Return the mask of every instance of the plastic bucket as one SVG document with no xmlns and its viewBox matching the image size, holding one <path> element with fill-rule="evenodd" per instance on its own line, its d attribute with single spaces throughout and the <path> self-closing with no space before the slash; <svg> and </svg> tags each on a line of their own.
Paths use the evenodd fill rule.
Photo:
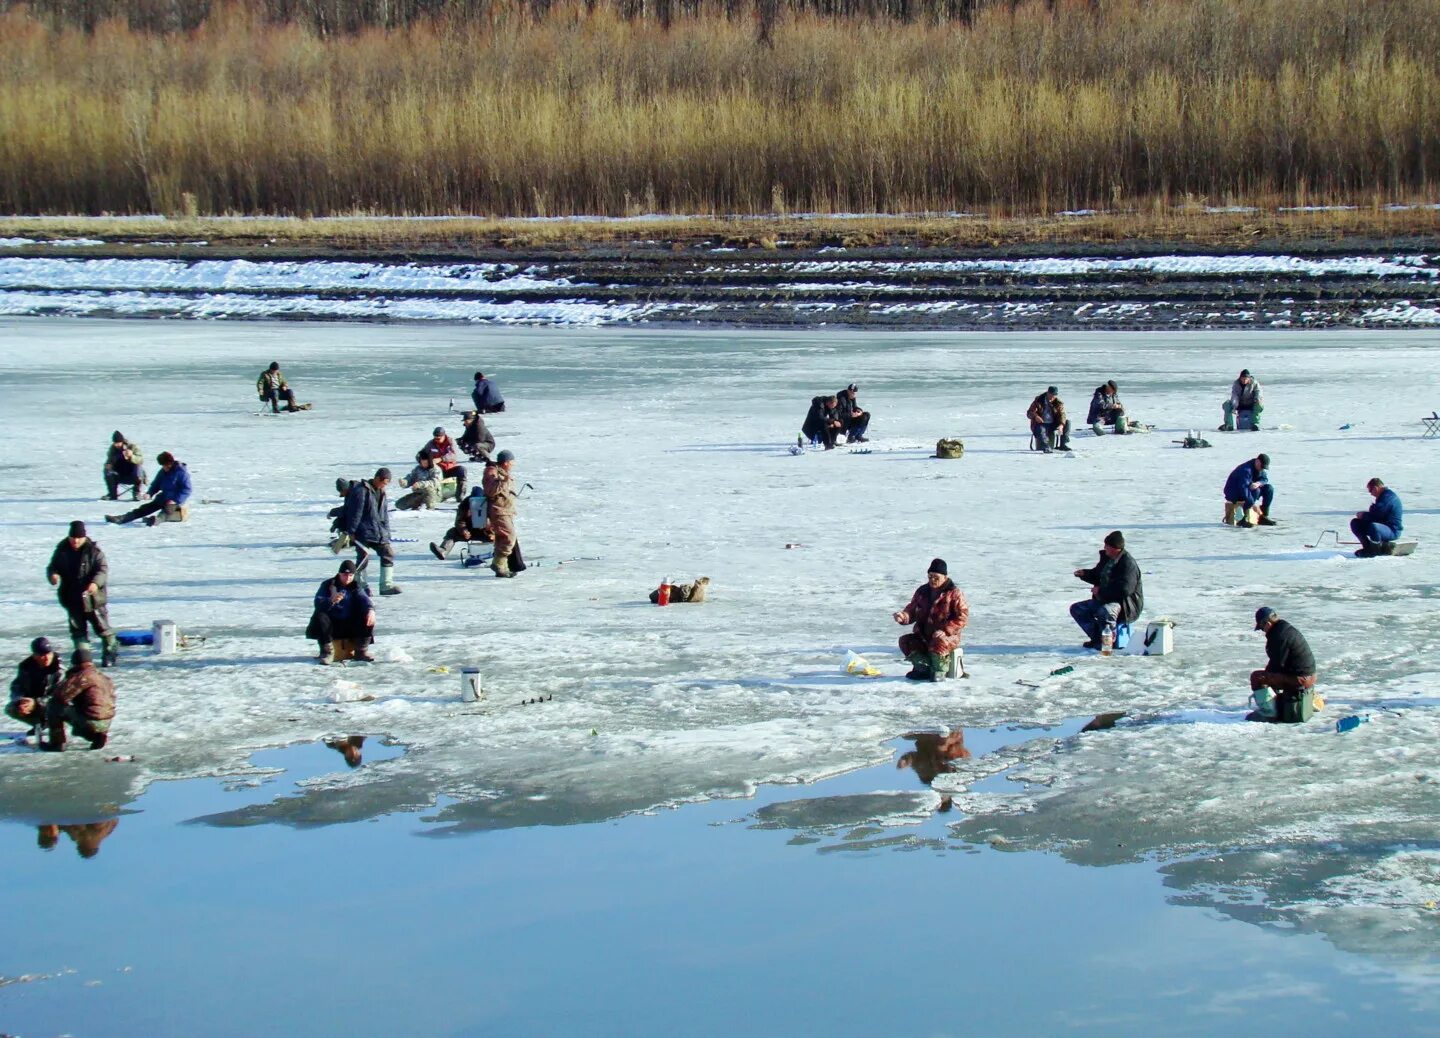
<svg viewBox="0 0 1440 1038">
<path fill-rule="evenodd" d="M 461 669 L 461 700 L 467 702 L 473 702 L 479 700 L 483 693 L 481 674 L 478 668 L 467 667 Z"/>
<path fill-rule="evenodd" d="M 178 651 L 178 645 L 179 635 L 177 626 L 173 621 L 165 620 L 155 620 L 152 625 L 153 650 L 155 654 L 172 654 Z"/>
</svg>

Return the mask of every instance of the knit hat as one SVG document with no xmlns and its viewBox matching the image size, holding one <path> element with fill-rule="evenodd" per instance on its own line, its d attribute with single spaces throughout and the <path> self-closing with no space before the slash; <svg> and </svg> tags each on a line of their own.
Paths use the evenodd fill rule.
<svg viewBox="0 0 1440 1038">
<path fill-rule="evenodd" d="M 1279 617 L 1275 609 L 1268 607 L 1261 607 L 1256 611 L 1255 618 L 1255 629 L 1258 630 L 1262 629 L 1266 623 Z"/>
<path fill-rule="evenodd" d="M 268 370 L 273 371 L 279 371 L 279 366 L 278 362 L 272 361 L 269 366 Z"/>
<path fill-rule="evenodd" d="M 112 433 L 112 442 L 124 442 L 124 436 L 118 429 Z"/>
<path fill-rule="evenodd" d="M 1256 459 L 1260 464 L 1262 470 L 1268 470 L 1270 462 L 1268 454 L 1260 453 Z"/>
<path fill-rule="evenodd" d="M 82 646 L 74 650 L 71 657 L 71 662 L 72 666 L 78 666 L 87 663 L 93 663 L 93 656 L 90 649 Z"/>
<path fill-rule="evenodd" d="M 948 576 L 948 568 L 945 560 L 938 558 L 934 558 L 930 564 L 927 572 L 931 573 L 935 573 Z"/>
<path fill-rule="evenodd" d="M 495 459 L 497 464 L 503 464 L 514 460 L 513 452 L 507 449 L 503 449 L 497 454 Z"/>
<path fill-rule="evenodd" d="M 1119 549 L 1125 548 L 1125 541 L 1122 531 L 1116 530 L 1106 535 L 1104 539 L 1104 544 L 1108 547 Z"/>
<path fill-rule="evenodd" d="M 381 480 L 388 481 L 392 478 L 392 473 L 387 467 L 382 467 L 377 470 L 372 478 L 377 481 Z"/>
<path fill-rule="evenodd" d="M 173 454 L 167 451 L 162 451 L 157 456 L 157 462 L 163 466 L 172 462 L 175 460 Z"/>
<path fill-rule="evenodd" d="M 1058 388 L 1052 385 L 1047 388 L 1046 393 L 1048 395 L 1058 395 Z"/>
<path fill-rule="evenodd" d="M 87 537 L 87 532 L 84 521 L 76 520 L 70 523 L 68 537 Z"/>
<path fill-rule="evenodd" d="M 847 391 L 852 392 L 858 392 L 858 387 L 856 383 L 852 383 L 847 386 Z"/>
<path fill-rule="evenodd" d="M 484 379 L 484 374 L 480 371 L 476 371 L 474 375 L 474 379 L 478 381 Z"/>
<path fill-rule="evenodd" d="M 434 428 L 432 435 L 437 437 L 439 436 L 446 435 L 446 430 L 442 426 L 438 426 Z"/>
<path fill-rule="evenodd" d="M 1243 378 L 1252 376 L 1248 368 L 1241 371 L 1239 377 Z"/>
<path fill-rule="evenodd" d="M 356 570 L 356 564 L 351 560 L 345 560 L 340 565 L 337 574 L 342 573 L 348 573 L 353 574 Z"/>
<path fill-rule="evenodd" d="M 47 638 L 42 636 L 34 639 L 31 644 L 31 653 L 38 655 L 47 654 L 51 652 L 51 645 Z"/>
</svg>

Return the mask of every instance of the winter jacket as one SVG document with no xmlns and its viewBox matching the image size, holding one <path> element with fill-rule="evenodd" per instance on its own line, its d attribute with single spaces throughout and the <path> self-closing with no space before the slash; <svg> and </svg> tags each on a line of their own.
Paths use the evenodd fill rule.
<svg viewBox="0 0 1440 1038">
<path fill-rule="evenodd" d="M 61 665 L 58 653 L 52 653 L 49 664 L 45 665 L 38 663 L 32 655 L 27 657 L 19 664 L 17 675 L 10 685 L 10 697 L 12 701 L 24 698 L 35 700 L 41 700 L 53 694 L 58 686 L 61 676 Z"/>
<path fill-rule="evenodd" d="M 1081 571 L 1080 578 L 1096 587 L 1095 599 L 1102 604 L 1118 604 L 1117 623 L 1132 623 L 1140 616 L 1144 605 L 1142 579 L 1138 565 L 1128 551 L 1123 551 L 1112 561 L 1102 549 L 1096 567 Z"/>
<path fill-rule="evenodd" d="M 504 398 L 493 381 L 489 379 L 476 380 L 472 393 L 472 399 L 477 409 L 482 412 L 500 407 L 505 403 Z"/>
<path fill-rule="evenodd" d="M 1252 377 L 1248 386 L 1243 386 L 1238 377 L 1233 384 L 1230 399 L 1233 410 L 1237 412 L 1242 410 L 1251 411 L 1263 407 L 1262 391 L 1259 382 Z"/>
<path fill-rule="evenodd" d="M 122 482 L 138 482 L 141 478 L 141 466 L 144 460 L 143 453 L 136 443 L 125 441 L 120 445 L 111 444 L 106 453 L 105 471 L 113 474 Z"/>
<path fill-rule="evenodd" d="M 422 450 L 431 456 L 440 471 L 447 474 L 460 464 L 460 457 L 454 440 L 447 435 L 442 438 L 436 438 L 426 443 Z"/>
<path fill-rule="evenodd" d="M 1315 658 L 1303 635 L 1287 621 L 1279 619 L 1272 624 L 1266 633 L 1267 672 L 1303 676 L 1316 674 Z"/>
<path fill-rule="evenodd" d="M 1391 528 L 1397 537 L 1403 532 L 1403 510 L 1401 502 L 1395 491 L 1387 487 L 1372 504 L 1364 517 L 1369 521 L 1381 524 Z"/>
<path fill-rule="evenodd" d="M 46 571 L 47 576 L 57 576 L 61 579 L 57 589 L 59 600 L 68 608 L 84 605 L 89 611 L 105 605 L 107 598 L 108 564 L 105 556 L 98 544 L 88 538 L 78 549 L 72 548 L 68 539 L 61 540 L 56 547 Z M 93 582 L 97 589 L 92 599 L 86 603 L 82 601 L 87 588 Z"/>
<path fill-rule="evenodd" d="M 949 578 L 937 589 L 930 586 L 928 582 L 919 586 L 903 612 L 914 624 L 913 631 L 928 642 L 938 634 L 941 654 L 951 652 L 960 644 L 962 631 L 968 622 L 969 610 L 967 601 L 962 591 Z"/>
<path fill-rule="evenodd" d="M 1030 422 L 1046 425 L 1063 426 L 1066 421 L 1066 414 L 1063 402 L 1058 396 L 1052 401 L 1047 400 L 1047 395 L 1043 392 L 1033 400 L 1026 413 L 1026 417 Z"/>
<path fill-rule="evenodd" d="M 516 492 L 513 479 L 503 466 L 497 464 L 486 466 L 482 482 L 482 489 L 489 503 L 489 513 L 492 519 L 513 519 L 515 514 L 515 504 Z"/>
<path fill-rule="evenodd" d="M 1107 385 L 1102 385 L 1096 389 L 1092 397 L 1087 416 L 1086 423 L 1092 425 L 1098 422 L 1112 422 L 1116 414 L 1123 413 L 1123 409 L 1119 403 L 1118 396 L 1110 391 Z"/>
<path fill-rule="evenodd" d="M 262 399 L 268 398 L 272 391 L 282 393 L 289 387 L 281 371 L 271 371 L 267 369 L 261 373 L 256 383 L 257 393 Z"/>
<path fill-rule="evenodd" d="M 826 396 L 818 396 L 813 398 L 802 427 L 802 434 L 811 440 L 821 438 L 831 423 L 839 420 L 838 408 L 832 408 L 828 405 Z"/>
<path fill-rule="evenodd" d="M 329 615 L 336 620 L 344 620 L 355 619 L 363 621 L 373 607 L 372 602 L 358 579 L 352 578 L 348 585 L 341 585 L 336 576 L 321 583 L 314 598 L 315 610 Z M 341 592 L 345 597 L 338 603 L 332 601 L 332 596 L 337 592 Z"/>
<path fill-rule="evenodd" d="M 483 419 L 477 415 L 473 421 L 467 425 L 459 441 L 460 446 L 468 455 L 488 455 L 495 450 L 496 442 Z"/>
<path fill-rule="evenodd" d="M 80 716 L 91 721 L 111 720 L 115 715 L 115 694 L 112 680 L 96 668 L 93 663 L 84 663 L 70 669 L 56 690 L 47 707 L 49 718 L 53 722 L 58 720 L 67 706 L 73 706 Z"/>
<path fill-rule="evenodd" d="M 372 481 L 364 480 L 354 484 L 346 495 L 344 509 L 340 518 L 340 528 L 356 540 L 373 544 L 386 543 L 389 539 L 388 503 L 384 492 L 376 489 Z"/>
<path fill-rule="evenodd" d="M 1227 478 L 1223 490 L 1227 502 L 1245 502 L 1251 505 L 1261 500 L 1260 492 L 1251 488 L 1251 484 L 1257 482 L 1265 485 L 1269 482 L 1267 470 L 1256 468 L 1254 461 L 1249 460 L 1236 467 Z"/>
<path fill-rule="evenodd" d="M 149 492 L 152 497 L 158 496 L 164 501 L 180 505 L 186 504 L 192 493 L 192 484 L 188 469 L 184 463 L 177 461 L 168 471 L 162 466 L 152 481 Z"/>
<path fill-rule="evenodd" d="M 434 483 L 438 485 L 444 481 L 444 473 L 433 464 L 428 468 L 417 464 L 402 482 L 402 486 L 413 487 L 421 483 Z"/>
</svg>

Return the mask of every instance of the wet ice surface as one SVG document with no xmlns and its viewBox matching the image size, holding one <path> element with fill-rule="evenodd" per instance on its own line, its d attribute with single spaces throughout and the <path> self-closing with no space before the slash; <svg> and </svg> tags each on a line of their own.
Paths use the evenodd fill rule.
<svg viewBox="0 0 1440 1038">
<path fill-rule="evenodd" d="M 766 831 L 825 850 L 946 849 L 927 889 L 945 899 L 977 868 L 1010 911 L 1024 914 L 1023 882 L 1055 884 L 1102 907 L 1164 882 L 1172 898 L 1284 932 L 1318 934 L 1371 969 L 1411 985 L 1392 1013 L 1428 1000 L 1437 938 L 1436 658 L 1440 563 L 1429 545 L 1438 444 L 1417 438 L 1440 364 L 1433 335 L 1384 333 L 1126 336 L 809 333 L 524 332 L 465 329 L 12 321 L 0 323 L 0 402 L 8 421 L 0 555 L 12 577 L 0 624 L 14 661 L 37 632 L 63 641 L 63 620 L 41 572 L 68 519 L 84 517 L 111 559 L 113 620 L 123 628 L 169 618 L 205 643 L 171 659 L 127 651 L 117 676 L 121 710 L 107 754 L 0 752 L 0 813 L 14 821 L 84 823 L 132 807 L 195 825 L 193 863 L 253 846 L 268 870 L 305 871 L 314 848 L 365 845 L 367 883 L 339 913 L 370 913 L 397 876 L 429 887 L 467 856 L 584 858 L 654 880 L 670 837 L 687 846 L 681 867 L 724 888 L 718 861 L 752 879 L 770 857 Z M 490 424 L 535 490 L 521 499 L 520 541 L 539 565 L 509 583 L 428 556 L 451 511 L 394 515 L 404 596 L 380 601 L 379 665 L 318 669 L 301 635 L 314 589 L 336 564 L 322 544 L 336 477 L 402 467 L 437 422 L 453 429 L 475 367 L 494 373 L 513 407 Z M 1175 656 L 1088 658 L 1065 612 L 1104 532 L 1123 527 L 1146 576 L 1147 615 L 1178 621 Z M 351 771 L 330 749 L 331 769 L 300 785 L 169 813 L 136 796 L 154 779 L 262 775 L 254 750 L 358 732 L 405 745 L 405 754 Z M 900 679 L 891 620 L 936 554 L 946 558 L 972 603 L 967 680 L 919 688 Z M 1331 706 L 1303 729 L 1243 725 L 1245 676 L 1264 656 L 1250 621 L 1257 604 L 1275 605 L 1310 637 Z M 198 501 L 191 522 L 150 529 L 104 527 L 99 463 L 112 428 L 190 463 Z M 1078 434 L 1076 458 L 1029 454 L 1021 415 L 1031 396 L 1053 381 L 1074 412 L 1106 376 L 1155 434 L 1117 439 Z M 1416 555 L 1361 563 L 1307 544 L 1365 504 L 1364 479 L 1380 474 L 1403 495 Z M 907 730 L 1072 724 L 958 761 L 928 789 L 893 767 L 891 741 Z M 868 453 L 788 454 L 808 397 L 854 380 L 876 417 Z M 1279 529 L 1221 529 L 1215 501 L 1228 469 L 1261 449 L 1271 454 Z M 1219 400 L 1242 365 L 1265 383 L 1269 431 L 1215 434 Z M 857 907 L 905 866 L 845 874 L 845 900 L 822 908 L 876 940 L 885 925 Z M 254 376 L 277 358 L 313 413 L 257 417 Z M 817 797 L 765 794 L 763 783 L 813 782 L 877 763 L 890 774 Z M 710 602 L 656 610 L 644 596 L 662 578 L 713 577 Z M 532 830 L 759 792 L 755 804 L 720 803 L 585 830 Z M 709 844 L 693 830 L 713 813 L 754 816 L 749 841 Z M 605 904 L 663 913 L 677 908 L 651 889 L 607 894 L 599 877 L 583 891 Z M 813 957 L 826 929 L 791 906 L 776 909 L 809 936 L 791 952 Z M 1301 939 L 1265 949 L 1291 970 L 1323 953 Z M 1110 731 L 1076 734 L 1073 720 L 1119 709 L 1131 715 Z M 872 681 L 842 675 L 846 650 L 862 652 L 886 674 Z M 488 699 L 460 703 L 458 669 L 480 667 Z M 54 972 L 40 954 L 0 960 L 5 976 Z M 930 460 L 937 438 L 960 435 L 968 447 L 962 462 Z M 1162 930 L 1215 929 L 1210 914 L 1167 913 Z M 705 955 L 742 954 L 756 938 L 729 930 Z M 1029 942 L 1074 911 L 1048 901 Z M 1170 442 L 1196 427 L 1216 448 L 1185 452 Z M 1161 952 L 1133 944 L 1109 949 L 1110 965 Z M 1358 708 L 1370 723 L 1337 736 L 1333 719 Z M 780 897 L 757 878 L 729 896 Z M 1107 1007 L 1089 1000 L 1079 1018 L 1097 1029 Z M 942 790 L 955 795 L 955 811 L 934 816 Z M 1189 952 L 1169 951 L 1179 986 Z M 953 853 L 978 846 L 1042 854 Z M 250 904 L 273 893 L 241 882 Z M 408 840 L 482 832 L 481 840 Z M 302 1032 L 336 1030 L 317 1016 Z"/>
</svg>

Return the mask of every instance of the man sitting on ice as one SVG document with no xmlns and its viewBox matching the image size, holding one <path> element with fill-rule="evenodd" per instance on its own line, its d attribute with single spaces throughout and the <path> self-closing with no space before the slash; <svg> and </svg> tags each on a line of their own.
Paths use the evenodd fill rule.
<svg viewBox="0 0 1440 1038">
<path fill-rule="evenodd" d="M 333 644 L 336 639 L 344 639 L 354 647 L 354 658 L 364 662 L 375 662 L 367 647 L 374 642 L 375 613 L 372 601 L 355 577 L 355 563 L 348 560 L 342 562 L 336 575 L 322 583 L 314 597 L 314 611 L 306 630 L 306 637 L 316 640 L 319 646 L 318 663 L 328 666 L 334 659 Z"/>
<path fill-rule="evenodd" d="M 118 500 L 120 486 L 130 486 L 133 500 L 139 500 L 146 480 L 143 465 L 143 453 L 137 444 L 127 440 L 117 429 L 112 435 L 111 444 L 107 451 L 103 472 L 109 500 Z"/>
<path fill-rule="evenodd" d="M 1230 397 L 1223 405 L 1224 423 L 1219 427 L 1219 431 L 1259 431 L 1259 416 L 1263 410 L 1263 399 L 1261 387 L 1248 370 L 1243 369 L 1233 384 Z"/>
<path fill-rule="evenodd" d="M 150 500 L 136 508 L 122 515 L 105 515 L 108 523 L 124 524 L 144 517 L 147 525 L 154 526 L 160 521 L 181 522 L 188 518 L 186 503 L 192 495 L 192 482 L 186 466 L 167 451 L 162 451 L 156 458 L 161 467 L 151 484 L 149 491 Z"/>
<path fill-rule="evenodd" d="M 483 461 L 488 458 L 491 452 L 495 449 L 496 443 L 483 418 L 475 411 L 467 411 L 463 419 L 464 430 L 459 441 L 459 446 L 471 460 Z"/>
<path fill-rule="evenodd" d="M 433 429 L 433 437 L 420 450 L 429 454 L 441 472 L 444 479 L 452 479 L 456 480 L 455 495 L 457 499 L 463 499 L 467 493 L 467 472 L 465 466 L 461 464 L 459 450 L 456 444 L 443 427 L 438 426 Z"/>
<path fill-rule="evenodd" d="M 1224 524 L 1246 528 L 1278 525 L 1269 515 L 1275 494 L 1275 489 L 1269 482 L 1268 471 L 1270 460 L 1267 454 L 1262 453 L 1238 466 L 1228 476 L 1223 489 L 1225 500 Z M 1238 509 L 1242 514 L 1238 521 L 1234 517 Z"/>
<path fill-rule="evenodd" d="M 1118 417 L 1125 415 L 1125 408 L 1118 399 L 1118 387 L 1113 379 L 1098 387 L 1094 391 L 1087 416 L 1087 423 L 1097 435 L 1103 434 L 1103 426 L 1116 427 Z"/>
<path fill-rule="evenodd" d="M 256 382 L 257 393 L 263 403 L 270 403 L 273 413 L 279 413 L 279 404 L 282 400 L 286 402 L 286 411 L 291 412 L 309 409 L 310 404 L 302 405 L 297 404 L 294 392 L 288 385 L 280 369 L 278 362 L 272 362 L 267 369 L 260 374 Z"/>
<path fill-rule="evenodd" d="M 1394 541 L 1399 539 L 1403 531 L 1403 509 L 1400 499 L 1394 490 L 1386 487 L 1382 480 L 1375 476 L 1367 482 L 1367 490 L 1375 500 L 1367 511 L 1356 513 L 1350 524 L 1351 531 L 1361 543 L 1354 555 L 1360 558 L 1394 554 Z"/>
<path fill-rule="evenodd" d="M 1257 709 L 1246 716 L 1247 721 L 1280 721 L 1279 698 L 1298 699 L 1314 689 L 1316 681 L 1316 663 L 1314 655 L 1303 635 L 1287 621 L 1281 619 L 1273 608 L 1261 607 L 1256 612 L 1254 629 L 1266 633 L 1267 666 L 1250 674 L 1250 686 Z"/>
<path fill-rule="evenodd" d="M 1063 402 L 1058 396 L 1058 387 L 1050 386 L 1033 400 L 1027 411 L 1027 418 L 1031 425 L 1032 436 L 1039 449 L 1048 454 L 1054 449 L 1069 451 L 1068 439 L 1071 431 L 1071 423 L 1067 416 Z"/>
<path fill-rule="evenodd" d="M 61 665 L 59 657 L 45 637 L 38 637 L 31 642 L 31 654 L 19 663 L 17 675 L 10 685 L 10 697 L 5 709 L 6 714 L 17 721 L 37 728 L 43 724 L 48 700 L 58 686 L 61 678 Z"/>
<path fill-rule="evenodd" d="M 836 394 L 838 418 L 841 424 L 841 429 L 846 435 L 846 443 L 861 443 L 868 442 L 865 435 L 871 418 L 870 413 L 861 409 L 857 402 L 858 386 L 852 383 Z"/>
<path fill-rule="evenodd" d="M 115 692 L 112 680 L 94 666 L 92 654 L 88 648 L 80 647 L 71 654 L 71 667 L 47 704 L 48 739 L 44 748 L 53 751 L 64 750 L 67 741 L 66 726 L 75 735 L 88 741 L 91 749 L 102 749 L 108 741 L 108 732 L 115 714 Z"/>
<path fill-rule="evenodd" d="M 842 431 L 843 424 L 839 416 L 838 396 L 828 396 L 821 395 L 813 398 L 809 409 L 802 425 L 802 438 L 807 439 L 812 443 L 822 443 L 826 451 L 834 448 L 838 434 Z"/>
<path fill-rule="evenodd" d="M 399 482 L 402 488 L 407 488 L 410 492 L 397 499 L 395 507 L 400 510 L 432 509 L 438 507 L 444 497 L 445 481 L 431 454 L 423 450 L 416 455 L 417 464 L 407 477 L 402 477 Z"/>
</svg>

